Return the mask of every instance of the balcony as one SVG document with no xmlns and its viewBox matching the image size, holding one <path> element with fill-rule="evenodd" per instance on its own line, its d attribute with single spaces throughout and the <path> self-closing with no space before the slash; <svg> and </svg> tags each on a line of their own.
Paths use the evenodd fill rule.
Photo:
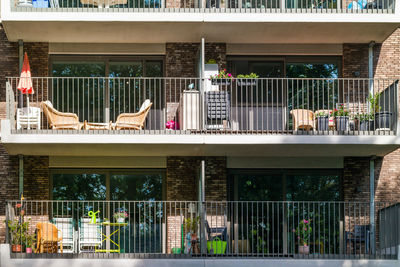
<svg viewBox="0 0 400 267">
<path fill-rule="evenodd" d="M 326 0 L 321 1 L 307 0 L 245 0 L 231 1 L 209 0 L 198 1 L 146 0 L 41 0 L 35 1 L 33 6 L 29 0 L 22 4 L 16 0 L 2 1 L 1 16 L 9 41 L 16 41 L 20 39 L 29 42 L 55 42 L 102 43 L 154 43 L 177 42 L 199 42 L 202 37 L 209 42 L 246 43 L 304 43 L 311 44 L 332 43 L 367 43 L 372 40 L 378 43 L 384 41 L 400 24 L 400 14 L 395 0 L 374 0 L 362 1 L 362 6 L 354 5 L 349 1 Z M 243 24 L 237 22 L 251 22 L 251 26 Z"/>
<path fill-rule="evenodd" d="M 42 201 L 27 200 L 21 206 L 20 201 L 7 201 L 6 206 L 8 226 L 6 230 L 7 243 L 15 246 L 21 244 L 21 251 L 11 251 L 11 258 L 24 258 L 31 260 L 38 258 L 75 258 L 107 259 L 126 258 L 150 258 L 189 259 L 209 258 L 220 259 L 272 258 L 285 259 L 342 259 L 355 260 L 378 259 L 397 260 L 399 242 L 399 204 L 377 202 L 371 209 L 370 203 L 357 202 L 287 201 L 227 201 L 213 202 L 179 201 Z M 31 242 L 35 232 L 39 235 L 36 242 Z M 33 248 L 33 254 L 26 253 L 26 247 Z M 25 222 L 24 227 L 19 227 L 20 218 Z M 54 235 L 44 236 L 44 232 L 52 232 Z M 307 251 L 301 246 L 307 244 Z"/>
<path fill-rule="evenodd" d="M 398 113 L 398 81 L 387 79 L 301 79 L 279 78 L 237 79 L 161 78 L 153 78 L 47 77 L 33 79 L 34 94 L 28 98 L 16 89 L 20 78 L 7 78 L 7 120 L 2 121 L 2 141 L 11 154 L 33 152 L 40 154 L 67 155 L 89 155 L 101 153 L 122 156 L 121 147 L 134 145 L 135 149 L 129 152 L 147 156 L 174 155 L 239 155 L 243 153 L 298 156 L 299 151 L 316 156 L 354 156 L 385 155 L 399 146 Z M 101 144 L 106 150 L 99 149 Z"/>
</svg>

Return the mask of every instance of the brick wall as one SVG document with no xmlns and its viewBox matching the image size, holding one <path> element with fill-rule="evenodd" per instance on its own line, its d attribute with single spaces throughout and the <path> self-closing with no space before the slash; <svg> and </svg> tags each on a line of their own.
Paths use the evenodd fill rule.
<svg viewBox="0 0 400 267">
<path fill-rule="evenodd" d="M 198 201 L 198 181 L 199 169 L 203 158 L 199 157 L 167 157 L 166 200 L 171 201 Z M 205 181 L 205 189 L 206 201 L 222 201 L 227 200 L 227 182 L 226 157 L 205 157 L 206 166 Z M 181 225 L 184 220 L 184 214 L 188 215 L 188 203 L 176 204 L 172 203 L 171 206 L 167 205 L 167 252 L 170 253 L 172 247 L 180 247 L 182 234 L 181 229 Z M 214 214 L 210 210 L 210 214 Z M 216 223 L 214 219 L 213 225 Z"/>
<path fill-rule="evenodd" d="M 0 118 L 6 118 L 6 77 L 19 77 L 19 67 L 18 44 L 15 42 L 10 42 L 8 41 L 2 25 L 0 23 L 0 52 L 2 56 L 0 58 Z M 44 77 L 48 76 L 48 61 L 49 57 L 48 50 L 48 43 L 24 43 L 24 51 L 28 53 L 32 74 L 33 77 Z M 39 101 L 47 97 L 47 86 L 45 82 L 42 87 L 40 83 L 41 90 L 36 90 L 34 95 L 30 98 L 34 101 Z M 39 86 L 34 84 L 33 84 L 35 90 Z"/>
<path fill-rule="evenodd" d="M 181 77 L 186 78 L 199 78 L 198 69 L 198 51 L 200 48 L 200 43 L 167 43 L 166 48 L 165 63 L 166 69 L 165 73 L 167 77 L 173 77 L 177 78 Z M 196 80 L 181 80 L 183 81 L 166 80 L 165 86 L 166 90 L 167 114 L 167 120 L 173 120 L 177 121 L 178 115 L 178 109 L 180 98 L 180 92 L 186 89 L 190 83 L 194 83 Z M 205 57 L 206 61 L 210 59 L 215 59 L 219 65 L 220 69 L 226 68 L 226 44 L 222 43 L 206 43 L 205 48 Z"/>
</svg>

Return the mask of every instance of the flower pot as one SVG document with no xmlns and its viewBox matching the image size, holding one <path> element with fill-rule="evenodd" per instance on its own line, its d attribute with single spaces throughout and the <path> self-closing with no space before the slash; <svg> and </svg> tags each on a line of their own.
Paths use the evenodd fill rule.
<svg viewBox="0 0 400 267">
<path fill-rule="evenodd" d="M 380 130 L 391 130 L 392 122 L 391 118 L 392 114 L 391 112 L 386 112 L 386 111 L 384 112 L 379 112 L 375 113 L 375 129 Z"/>
<path fill-rule="evenodd" d="M 347 131 L 348 128 L 349 118 L 348 116 L 339 116 L 335 118 L 336 120 L 336 130 L 339 131 Z"/>
<path fill-rule="evenodd" d="M 327 116 L 325 117 L 317 117 L 317 129 L 320 131 L 328 131 L 329 129 L 329 117 Z"/>
<path fill-rule="evenodd" d="M 298 247 L 299 253 L 299 254 L 303 254 L 308 255 L 309 253 L 309 246 L 305 245 L 304 246 L 300 246 Z"/>
<path fill-rule="evenodd" d="M 26 249 L 26 253 L 30 254 L 31 252 L 32 254 L 32 248 L 28 247 Z"/>
<path fill-rule="evenodd" d="M 257 80 L 252 78 L 241 78 L 237 79 L 237 85 L 240 86 L 253 86 L 257 84 Z"/>
<path fill-rule="evenodd" d="M 125 218 L 118 218 L 117 221 L 117 223 L 125 223 Z"/>
<path fill-rule="evenodd" d="M 222 78 L 220 79 L 212 79 L 211 81 L 213 86 L 214 85 L 230 85 L 232 80 L 233 79 L 227 78 Z"/>
<path fill-rule="evenodd" d="M 356 128 L 357 130 L 362 131 L 370 131 L 374 130 L 374 121 L 366 120 L 361 120 L 363 121 L 356 120 L 355 122 Z"/>
<path fill-rule="evenodd" d="M 12 252 L 17 253 L 23 252 L 22 251 L 22 246 L 20 245 L 12 245 Z"/>
</svg>

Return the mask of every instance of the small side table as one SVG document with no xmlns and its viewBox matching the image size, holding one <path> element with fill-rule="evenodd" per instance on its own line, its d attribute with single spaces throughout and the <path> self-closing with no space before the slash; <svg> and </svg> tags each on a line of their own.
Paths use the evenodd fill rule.
<svg viewBox="0 0 400 267">
<path fill-rule="evenodd" d="M 120 228 L 129 224 L 127 223 L 119 223 L 103 222 L 99 225 L 106 227 L 106 234 L 102 233 L 103 238 L 101 242 L 102 244 L 105 240 L 107 244 L 105 249 L 99 249 L 97 245 L 95 248 L 95 252 L 98 253 L 102 253 L 100 252 L 107 253 L 120 253 Z M 110 238 L 114 235 L 118 235 L 117 240 L 116 242 Z M 116 249 L 109 249 L 110 247 L 110 243 L 113 243 L 116 247 Z M 110 230 L 111 227 L 115 227 L 118 229 L 115 229 L 112 233 Z"/>
<path fill-rule="evenodd" d="M 40 108 L 36 107 L 26 107 L 22 108 L 18 108 L 17 111 L 17 129 L 28 129 L 34 128 L 38 130 L 40 130 L 40 124 L 41 120 L 40 117 L 41 113 Z"/>
<path fill-rule="evenodd" d="M 111 123 L 101 123 L 87 122 L 85 119 L 84 124 L 84 130 L 110 130 L 111 128 Z"/>
</svg>

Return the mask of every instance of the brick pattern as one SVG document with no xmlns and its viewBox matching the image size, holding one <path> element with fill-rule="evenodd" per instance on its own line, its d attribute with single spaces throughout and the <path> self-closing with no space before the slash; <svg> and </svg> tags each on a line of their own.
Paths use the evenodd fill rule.
<svg viewBox="0 0 400 267">
<path fill-rule="evenodd" d="M 49 200 L 49 172 L 48 157 L 28 156 L 24 156 L 24 196 L 26 199 L 37 200 Z M 9 155 L 5 149 L 4 146 L 0 145 L 0 175 L 2 182 L 0 185 L 0 220 L 3 222 L 5 218 L 5 200 L 15 200 L 19 199 L 18 191 L 19 187 L 18 183 L 19 179 L 19 175 L 18 171 L 19 165 L 18 156 Z M 1 222 L 0 227 L 0 242 L 5 242 L 5 224 Z"/>
<path fill-rule="evenodd" d="M 200 43 L 166 43 L 166 50 L 165 62 L 166 70 L 166 77 L 173 77 L 194 78 L 198 77 L 198 51 L 200 48 Z M 195 82 L 188 80 L 182 81 L 166 80 L 165 89 L 166 87 L 167 116 L 167 120 L 178 120 L 178 110 L 181 92 L 186 89 L 189 84 Z M 222 43 L 206 43 L 205 48 L 205 56 L 206 60 L 215 59 L 219 65 L 220 69 L 225 68 L 226 66 L 226 44 Z"/>
<path fill-rule="evenodd" d="M 198 178 L 202 157 L 167 157 L 166 191 L 167 195 L 166 200 L 171 201 L 198 201 Z M 205 189 L 206 201 L 222 201 L 227 200 L 227 184 L 226 157 L 205 157 L 206 166 L 205 183 Z M 181 215 L 189 214 L 186 206 L 172 204 L 172 208 L 166 210 L 168 214 L 167 223 L 167 252 L 170 253 L 172 247 L 180 247 L 182 234 L 181 225 L 184 219 Z M 216 220 L 214 215 L 214 221 L 210 220 L 212 226 L 223 225 L 223 217 Z M 216 214 L 210 210 L 206 210 L 211 214 Z"/>
</svg>

